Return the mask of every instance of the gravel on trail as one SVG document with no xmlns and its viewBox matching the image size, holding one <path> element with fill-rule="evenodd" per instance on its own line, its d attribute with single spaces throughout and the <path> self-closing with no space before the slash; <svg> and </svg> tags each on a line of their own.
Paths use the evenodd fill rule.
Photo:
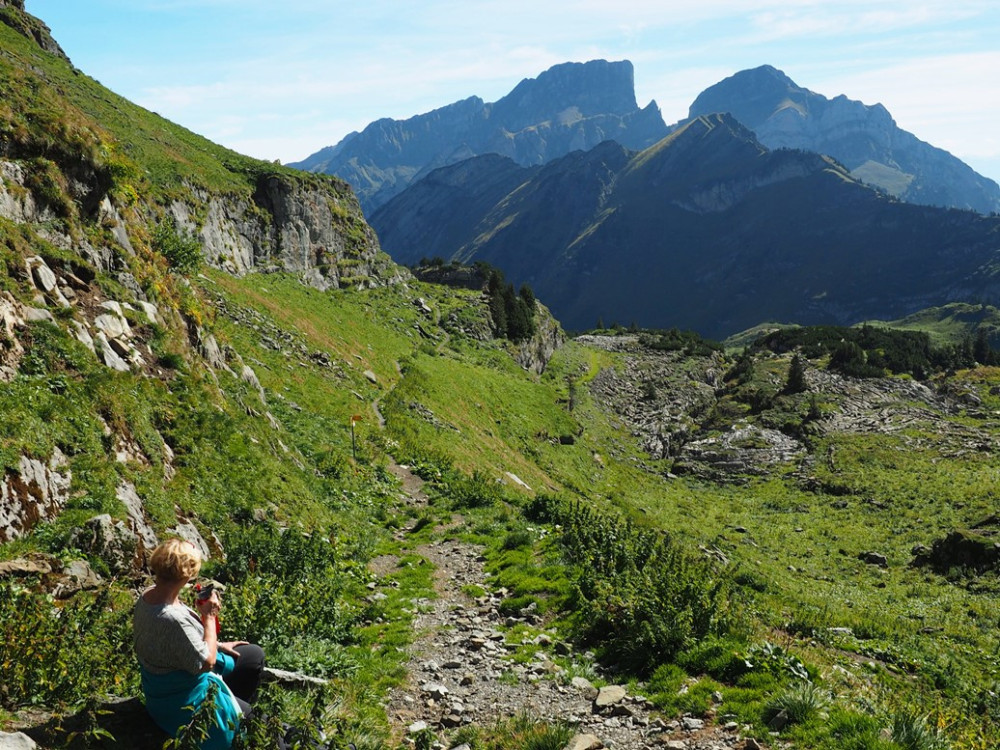
<svg viewBox="0 0 1000 750">
<path fill-rule="evenodd" d="M 450 538 L 413 549 L 433 567 L 436 598 L 413 601 L 415 638 L 407 662 L 408 680 L 387 698 L 387 714 L 397 736 L 413 740 L 423 732 L 434 732 L 440 748 L 449 748 L 448 738 L 464 725 L 490 726 L 503 719 L 523 715 L 550 722 L 566 722 L 575 728 L 576 734 L 566 750 L 647 750 L 757 750 L 763 747 L 755 739 L 742 737 L 742 726 L 724 720 L 724 705 L 714 706 L 712 717 L 659 718 L 647 698 L 629 693 L 626 688 L 610 683 L 599 689 L 581 674 L 591 675 L 599 685 L 608 681 L 588 654 L 578 653 L 547 631 L 531 607 L 513 616 L 500 612 L 505 590 L 492 591 L 481 553 L 474 546 Z M 540 647 L 529 663 L 516 663 L 512 657 L 519 644 L 508 642 L 507 630 L 521 622 L 531 626 L 526 642 Z M 403 482 L 409 502 L 425 502 L 420 481 L 403 466 L 392 469 Z M 384 575 L 396 563 L 394 557 L 374 561 L 373 571 Z M 568 658 L 574 666 L 571 673 L 551 659 L 553 653 Z M 474 599 L 465 592 L 475 585 L 487 593 Z"/>
</svg>

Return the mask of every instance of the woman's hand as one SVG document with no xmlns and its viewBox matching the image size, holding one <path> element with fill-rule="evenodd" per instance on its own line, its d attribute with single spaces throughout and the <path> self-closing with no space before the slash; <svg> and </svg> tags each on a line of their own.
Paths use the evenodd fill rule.
<svg viewBox="0 0 1000 750">
<path fill-rule="evenodd" d="M 209 617 L 217 617 L 221 608 L 221 604 L 217 592 L 213 591 L 207 599 L 200 599 L 196 601 L 196 606 L 203 619 Z"/>
<path fill-rule="evenodd" d="M 237 641 L 233 642 L 223 642 L 218 644 L 218 649 L 225 653 L 235 657 L 240 655 L 236 650 L 236 647 L 245 645 L 249 645 L 249 642 L 243 641 Z"/>
</svg>

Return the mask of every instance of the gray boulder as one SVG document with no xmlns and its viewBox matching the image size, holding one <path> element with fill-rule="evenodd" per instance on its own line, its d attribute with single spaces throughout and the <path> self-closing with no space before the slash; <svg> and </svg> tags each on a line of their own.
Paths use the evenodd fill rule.
<svg viewBox="0 0 1000 750">
<path fill-rule="evenodd" d="M 81 526 L 72 530 L 70 534 L 70 545 L 102 560 L 113 574 L 127 573 L 133 570 L 137 561 L 137 540 L 135 535 L 122 520 L 115 522 L 107 513 L 90 519 Z"/>
</svg>

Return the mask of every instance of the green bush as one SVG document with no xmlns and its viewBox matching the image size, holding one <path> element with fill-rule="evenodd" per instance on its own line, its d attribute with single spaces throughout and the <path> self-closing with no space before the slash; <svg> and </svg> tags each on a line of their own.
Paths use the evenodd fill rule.
<svg viewBox="0 0 1000 750">
<path fill-rule="evenodd" d="M 529 515 L 553 521 L 561 526 L 560 544 L 572 571 L 574 594 L 572 603 L 578 634 L 583 640 L 601 646 L 608 660 L 640 674 L 648 673 L 705 638 L 727 634 L 736 622 L 731 606 L 733 586 L 726 570 L 717 571 L 706 559 L 696 556 L 667 537 L 618 518 L 601 514 L 579 504 L 569 504 L 550 497 L 537 497 L 528 508 Z"/>
<path fill-rule="evenodd" d="M 501 485 L 476 470 L 471 477 L 457 475 L 447 481 L 448 493 L 456 508 L 475 508 L 489 506 L 501 502 L 505 499 L 505 494 Z"/>
<path fill-rule="evenodd" d="M 25 705 L 64 706 L 82 702 L 94 694 L 128 694 L 138 689 L 138 673 L 132 653 L 131 623 L 132 603 L 129 597 L 116 597 L 111 588 L 106 587 L 94 594 L 82 593 L 60 605 L 50 597 L 10 583 L 0 584 L 0 663 L 3 677 L 0 692 L 0 705 L 10 710 Z"/>
<path fill-rule="evenodd" d="M 196 273 L 202 262 L 202 254 L 201 243 L 192 232 L 179 228 L 172 216 L 168 216 L 159 223 L 153 231 L 151 239 L 154 250 L 164 256 L 172 268 L 183 274 Z"/>
<path fill-rule="evenodd" d="M 227 585 L 221 620 L 225 637 L 243 639 L 258 643 L 268 651 L 274 663 L 279 664 L 278 656 L 287 655 L 289 633 L 308 640 L 310 649 L 302 658 L 326 672 L 343 667 L 343 651 L 336 646 L 350 643 L 354 636 L 355 626 L 365 613 L 353 603 L 364 599 L 361 593 L 366 576 L 362 562 L 343 552 L 338 538 L 319 533 L 304 535 L 292 530 L 283 531 L 269 523 L 230 532 L 223 543 L 229 551 L 227 560 L 209 573 Z"/>
<path fill-rule="evenodd" d="M 528 547 L 534 542 L 534 537 L 532 533 L 525 529 L 523 530 L 515 530 L 508 533 L 504 539 L 502 545 L 502 549 L 507 550 L 512 550 L 520 548 Z"/>
<path fill-rule="evenodd" d="M 676 660 L 678 665 L 692 674 L 705 674 L 719 680 L 732 681 L 747 671 L 746 660 L 742 653 L 744 645 L 736 639 L 708 636 L 677 655 Z"/>
<path fill-rule="evenodd" d="M 947 750 L 950 746 L 944 737 L 937 731 L 928 727 L 926 720 L 910 712 L 902 711 L 896 713 L 891 717 L 889 725 L 891 740 L 903 750 Z"/>
</svg>

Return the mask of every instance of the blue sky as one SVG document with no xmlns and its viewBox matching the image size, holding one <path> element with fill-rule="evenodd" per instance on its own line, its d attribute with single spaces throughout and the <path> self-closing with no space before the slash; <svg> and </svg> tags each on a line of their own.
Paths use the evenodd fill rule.
<svg viewBox="0 0 1000 750">
<path fill-rule="evenodd" d="M 494 102 L 526 77 L 534 77 L 556 63 L 600 58 L 633 61 L 640 107 L 655 98 L 669 124 L 686 116 L 689 105 L 703 89 L 740 70 L 768 63 L 784 71 L 800 85 L 830 97 L 842 94 L 869 104 L 883 103 L 901 127 L 965 160 L 984 175 L 1000 181 L 1000 4 L 993 0 L 900 1 L 896 0 L 547 0 L 277 0 L 26 0 L 27 10 L 44 20 L 77 66 L 116 92 L 226 146 L 265 159 L 298 160 L 381 117 L 406 118 L 475 94 Z"/>
</svg>

